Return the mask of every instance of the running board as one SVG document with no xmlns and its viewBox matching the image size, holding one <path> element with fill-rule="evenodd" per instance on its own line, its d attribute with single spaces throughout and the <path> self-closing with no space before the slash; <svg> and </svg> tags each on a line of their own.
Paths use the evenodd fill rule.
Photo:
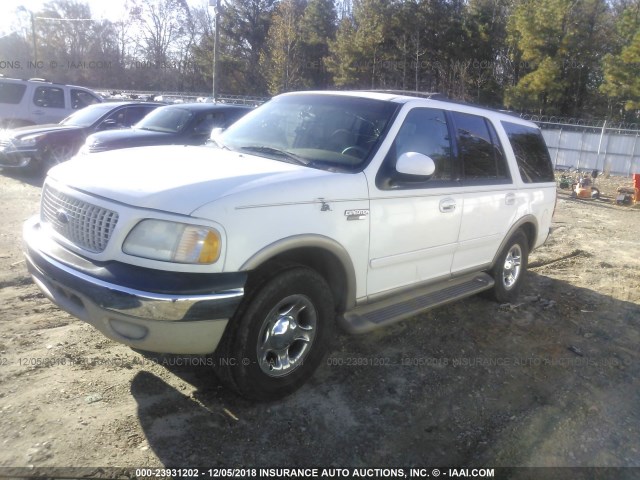
<svg viewBox="0 0 640 480">
<path fill-rule="evenodd" d="M 357 307 L 345 313 L 339 320 L 344 328 L 351 333 L 364 333 L 408 318 L 425 311 L 478 293 L 494 286 L 494 279 L 486 273 L 476 273 L 434 285 L 406 292 L 372 303 Z"/>
</svg>

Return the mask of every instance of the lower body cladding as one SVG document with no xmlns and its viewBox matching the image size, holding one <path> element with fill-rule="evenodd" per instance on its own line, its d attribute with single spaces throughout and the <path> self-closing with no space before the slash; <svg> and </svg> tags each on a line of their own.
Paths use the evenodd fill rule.
<svg viewBox="0 0 640 480">
<path fill-rule="evenodd" d="M 245 275 L 240 274 L 230 277 L 224 274 L 182 274 L 173 272 L 169 277 L 163 277 L 164 272 L 156 272 L 118 264 L 116 269 L 93 264 L 61 247 L 44 234 L 38 219 L 31 219 L 24 226 L 25 256 L 29 270 L 36 284 L 51 301 L 72 315 L 92 325 L 109 338 L 137 349 L 154 352 L 181 354 L 209 354 L 215 350 L 231 317 L 243 299 Z M 171 288 L 172 278 L 176 280 L 175 291 Z M 116 281 L 110 281 L 116 271 Z"/>
</svg>

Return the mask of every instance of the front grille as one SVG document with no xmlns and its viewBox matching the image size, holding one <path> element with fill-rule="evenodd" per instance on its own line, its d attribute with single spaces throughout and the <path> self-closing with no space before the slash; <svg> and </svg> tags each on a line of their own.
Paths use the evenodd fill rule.
<svg viewBox="0 0 640 480">
<path fill-rule="evenodd" d="M 4 140 L 0 140 L 0 148 L 2 148 L 10 146 L 12 144 L 11 140 L 7 139 L 2 139 Z"/>
<path fill-rule="evenodd" d="M 50 225 L 59 234 L 76 245 L 91 252 L 98 253 L 104 251 L 118 221 L 118 213 L 74 198 L 47 185 L 44 189 L 41 207 L 41 220 Z"/>
</svg>

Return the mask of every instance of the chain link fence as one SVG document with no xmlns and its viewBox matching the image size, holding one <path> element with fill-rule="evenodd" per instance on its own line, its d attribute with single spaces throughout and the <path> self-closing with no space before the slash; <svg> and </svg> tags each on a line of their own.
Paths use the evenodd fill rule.
<svg viewBox="0 0 640 480">
<path fill-rule="evenodd" d="M 575 169 L 581 171 L 588 171 L 597 170 L 606 174 L 628 176 L 635 173 L 640 173 L 640 125 L 636 123 L 609 122 L 605 120 L 589 122 L 584 120 L 549 116 L 527 115 L 521 115 L 522 118 L 535 122 L 541 128 L 553 162 L 556 169 Z"/>
</svg>

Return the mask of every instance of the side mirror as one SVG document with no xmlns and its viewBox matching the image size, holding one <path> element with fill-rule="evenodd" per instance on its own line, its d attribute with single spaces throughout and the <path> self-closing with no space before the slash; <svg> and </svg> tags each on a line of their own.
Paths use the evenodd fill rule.
<svg viewBox="0 0 640 480">
<path fill-rule="evenodd" d="M 397 172 L 403 174 L 419 176 L 431 176 L 435 171 L 436 166 L 434 160 L 428 156 L 417 152 L 407 152 L 402 154 L 401 154 L 397 160 L 396 167 Z"/>
<path fill-rule="evenodd" d="M 105 130 L 117 128 L 117 123 L 115 119 L 108 119 L 104 121 L 103 121 L 100 126 L 100 130 Z"/>
<path fill-rule="evenodd" d="M 213 145 L 221 146 L 223 145 L 221 141 L 220 140 L 220 135 L 222 134 L 225 129 L 220 127 L 215 127 L 217 128 L 213 128 L 210 134 L 208 143 L 215 144 Z"/>
<path fill-rule="evenodd" d="M 210 139 L 214 141 L 214 143 L 219 135 L 223 133 L 225 129 L 221 127 L 217 127 L 212 129 L 210 135 Z"/>
</svg>

